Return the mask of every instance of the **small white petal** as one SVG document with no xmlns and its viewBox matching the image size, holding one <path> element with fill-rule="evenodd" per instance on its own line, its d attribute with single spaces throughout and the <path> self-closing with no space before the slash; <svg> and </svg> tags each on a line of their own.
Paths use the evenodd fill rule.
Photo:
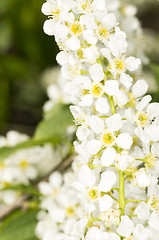
<svg viewBox="0 0 159 240">
<path fill-rule="evenodd" d="M 94 131 L 92 132 L 98 133 L 102 133 L 103 132 L 105 128 L 104 123 L 104 121 L 100 118 L 98 116 L 92 115 L 90 118 L 90 128 Z"/>
<path fill-rule="evenodd" d="M 97 99 L 95 103 L 95 107 L 96 111 L 102 114 L 106 114 L 110 111 L 110 107 L 108 102 L 106 98 L 102 97 L 102 98 Z"/>
<path fill-rule="evenodd" d="M 131 75 L 124 73 L 122 73 L 120 77 L 121 84 L 122 83 L 126 88 L 130 88 L 133 82 L 133 78 L 129 76 Z"/>
<path fill-rule="evenodd" d="M 87 29 L 94 29 L 98 26 L 97 25 L 93 16 L 93 15 L 88 13 L 88 14 L 81 15 L 80 19 L 80 23 L 83 25 L 85 25 Z"/>
<path fill-rule="evenodd" d="M 111 171 L 105 171 L 107 172 L 103 172 L 101 175 L 101 179 L 99 185 L 99 190 L 102 191 L 106 192 L 110 191 L 112 187 L 116 181 L 117 178 L 115 173 Z"/>
<path fill-rule="evenodd" d="M 75 51 L 79 49 L 80 47 L 80 41 L 77 37 L 73 36 L 66 41 L 66 45 L 70 50 Z"/>
<path fill-rule="evenodd" d="M 144 96 L 140 102 L 136 105 L 136 109 L 139 111 L 142 111 L 148 104 L 152 99 L 153 98 L 149 95 L 145 96 Z M 148 109 L 147 112 L 148 114 Z"/>
<path fill-rule="evenodd" d="M 115 114 L 110 117 L 106 119 L 106 124 L 108 128 L 112 131 L 117 131 L 121 129 L 123 125 L 123 122 L 120 114 Z"/>
<path fill-rule="evenodd" d="M 91 140 L 86 144 L 87 154 L 90 155 L 96 155 L 94 154 L 98 153 L 102 146 L 102 143 L 98 140 Z"/>
<path fill-rule="evenodd" d="M 106 82 L 104 87 L 104 91 L 110 96 L 114 96 L 113 95 L 117 94 L 118 90 L 119 92 L 119 88 L 118 81 L 116 80 L 109 80 L 107 81 Z"/>
<path fill-rule="evenodd" d="M 63 24 L 57 22 L 55 26 L 55 37 L 59 38 L 60 39 L 65 39 L 67 36 L 69 32 L 69 30 L 67 26 Z"/>
<path fill-rule="evenodd" d="M 86 94 L 86 95 L 82 97 L 79 103 L 80 106 L 83 107 L 90 107 L 91 106 L 93 102 L 93 98 L 90 94 Z"/>
<path fill-rule="evenodd" d="M 136 97 L 140 97 L 146 93 L 148 89 L 148 85 L 146 81 L 142 79 L 140 80 L 138 80 L 132 87 L 132 91 L 135 96 Z"/>
<path fill-rule="evenodd" d="M 69 55 L 68 52 L 65 51 L 61 51 L 57 54 L 56 59 L 58 63 L 58 64 L 63 65 L 67 64 L 68 63 L 68 59 Z"/>
<path fill-rule="evenodd" d="M 85 29 L 87 30 L 84 30 L 83 34 L 83 38 L 90 44 L 94 44 L 92 45 L 96 44 L 97 40 L 97 38 L 95 36 L 94 31 L 90 29 Z"/>
<path fill-rule="evenodd" d="M 115 149 L 111 147 L 107 147 L 104 151 L 101 157 L 101 159 L 102 165 L 103 165 L 107 167 L 108 167 L 112 164 L 113 164 L 114 161 L 117 153 L 116 153 Z"/>
<path fill-rule="evenodd" d="M 124 149 L 130 149 L 131 145 L 133 144 L 133 140 L 131 136 L 130 137 L 129 133 L 121 133 L 117 138 L 116 140 L 116 144 L 120 147 Z"/>
<path fill-rule="evenodd" d="M 154 103 L 150 103 L 147 108 L 147 112 L 151 119 L 153 119 L 158 116 L 159 116 L 159 103 L 155 102 Z"/>
<path fill-rule="evenodd" d="M 45 2 L 42 6 L 41 10 L 44 15 L 50 15 L 51 13 L 51 5 L 47 2 Z"/>
<path fill-rule="evenodd" d="M 134 224 L 130 219 L 128 216 L 121 216 L 121 222 L 120 222 L 118 227 L 117 229 L 117 233 L 120 235 L 125 237 L 129 237 L 133 231 L 134 229 Z"/>
<path fill-rule="evenodd" d="M 139 240 L 147 240 L 150 234 L 150 230 L 146 228 L 142 227 L 144 226 L 140 224 L 137 224 L 134 229 L 133 232 L 134 237 Z"/>
<path fill-rule="evenodd" d="M 44 31 L 46 34 L 51 36 L 55 34 L 55 23 L 53 19 L 48 19 L 50 20 L 46 20 L 44 23 L 43 27 Z"/>
<path fill-rule="evenodd" d="M 94 185 L 96 181 L 96 177 L 92 170 L 86 165 L 81 167 L 80 168 L 78 175 L 78 178 L 80 182 L 86 186 L 90 187 Z"/>
<path fill-rule="evenodd" d="M 109 195 L 105 195 L 102 197 L 100 197 L 99 202 L 99 208 L 101 212 L 107 211 L 108 209 L 112 207 L 113 201 L 113 200 Z"/>
<path fill-rule="evenodd" d="M 137 58 L 133 57 L 128 57 L 125 62 L 126 62 L 128 70 L 130 71 L 134 71 L 138 69 L 140 64 L 141 64 L 141 60 Z"/>
<path fill-rule="evenodd" d="M 91 77 L 95 82 L 99 82 L 103 80 L 104 78 L 104 74 L 103 69 L 101 65 L 97 63 L 93 64 L 89 69 L 89 72 L 91 76 Z"/>
<path fill-rule="evenodd" d="M 86 127 L 85 126 L 82 126 L 78 127 L 78 128 L 76 132 L 76 135 L 79 140 L 82 141 L 86 140 L 89 134 L 90 134 L 90 130 Z"/>
<path fill-rule="evenodd" d="M 145 127 L 144 132 L 147 134 L 151 141 L 156 141 L 154 142 L 159 141 L 159 125 L 150 125 L 147 127 Z"/>
<path fill-rule="evenodd" d="M 110 28 L 111 28 L 115 27 L 116 23 L 116 18 L 114 14 L 112 13 L 107 14 L 103 19 L 102 22 L 108 26 Z"/>
<path fill-rule="evenodd" d="M 149 207 L 148 206 L 145 202 L 141 202 L 141 204 L 140 202 L 134 212 L 134 214 L 138 216 L 140 218 L 144 220 L 145 220 L 149 219 L 150 215 Z"/>
<path fill-rule="evenodd" d="M 148 222 L 150 226 L 151 227 L 156 230 L 158 231 L 159 227 L 159 214 L 156 212 L 152 212 L 152 213 L 148 221 Z"/>
</svg>

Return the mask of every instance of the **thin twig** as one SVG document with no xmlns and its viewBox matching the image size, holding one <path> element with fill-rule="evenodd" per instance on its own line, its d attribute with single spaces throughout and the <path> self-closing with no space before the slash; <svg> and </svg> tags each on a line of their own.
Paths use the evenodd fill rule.
<svg viewBox="0 0 159 240">
<path fill-rule="evenodd" d="M 23 205 L 25 201 L 29 199 L 32 196 L 29 194 L 24 193 L 26 194 L 20 195 L 22 196 L 18 198 L 14 203 L 9 206 L 6 207 L 1 210 L 0 211 L 0 220 L 2 220 L 7 216 L 13 212 L 15 210 L 19 208 Z M 38 181 L 35 186 L 37 186 L 41 181 L 45 181 L 48 180 L 48 179 L 52 172 L 57 171 L 61 172 L 61 173 L 65 171 L 68 167 L 69 168 L 73 160 L 73 156 L 70 157 L 69 157 L 64 161 L 62 162 L 51 171 L 45 176 L 41 179 L 39 180 Z"/>
</svg>

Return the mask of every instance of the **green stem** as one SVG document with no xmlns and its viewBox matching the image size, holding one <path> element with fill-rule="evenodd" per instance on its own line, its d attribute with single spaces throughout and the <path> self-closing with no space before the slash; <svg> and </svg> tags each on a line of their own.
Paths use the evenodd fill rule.
<svg viewBox="0 0 159 240">
<path fill-rule="evenodd" d="M 128 215 L 128 217 L 139 217 L 136 215 Z"/>
<path fill-rule="evenodd" d="M 99 165 L 95 165 L 89 164 L 89 166 L 91 169 L 100 168 L 105 168 L 107 166 Z"/>
<path fill-rule="evenodd" d="M 115 190 L 119 192 L 119 188 L 111 188 L 111 191 L 114 191 Z"/>
<path fill-rule="evenodd" d="M 108 96 L 109 101 L 112 113 L 113 115 L 114 113 L 115 115 L 116 111 L 114 103 L 112 96 Z"/>
<path fill-rule="evenodd" d="M 132 199 L 125 201 L 125 205 L 126 204 L 130 202 L 147 202 L 144 200 L 130 200 Z"/>
<path fill-rule="evenodd" d="M 124 172 L 120 170 L 119 171 L 119 207 L 121 211 L 121 215 L 124 215 L 125 211 L 125 196 L 124 181 Z"/>
</svg>

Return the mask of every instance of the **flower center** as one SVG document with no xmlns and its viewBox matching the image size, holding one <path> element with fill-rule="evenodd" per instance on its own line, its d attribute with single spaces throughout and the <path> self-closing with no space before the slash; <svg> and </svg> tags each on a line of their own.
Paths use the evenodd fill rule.
<svg viewBox="0 0 159 240">
<path fill-rule="evenodd" d="M 92 87 L 91 92 L 93 96 L 94 97 L 98 98 L 102 96 L 104 92 L 103 87 L 103 85 L 99 83 L 95 84 L 93 84 Z"/>
<path fill-rule="evenodd" d="M 101 213 L 101 218 L 105 223 L 107 227 L 110 227 L 112 225 L 118 225 L 120 220 L 120 214 L 119 210 L 113 209 L 109 209 L 109 210 L 105 212 L 102 214 Z"/>
<path fill-rule="evenodd" d="M 66 208 L 66 213 L 68 217 L 74 217 L 75 215 L 75 207 L 74 206 L 70 206 Z"/>
<path fill-rule="evenodd" d="M 3 169 L 5 167 L 5 163 L 3 162 L 1 163 L 0 164 L 0 169 Z"/>
<path fill-rule="evenodd" d="M 91 3 L 94 1 L 91 0 L 81 0 L 78 6 L 79 10 L 83 10 L 85 12 L 91 12 L 92 11 L 92 7 Z"/>
<path fill-rule="evenodd" d="M 71 24 L 70 28 L 69 31 L 70 29 L 70 34 L 78 37 L 82 34 L 83 30 L 83 26 L 77 21 L 76 21 L 72 24 Z"/>
<path fill-rule="evenodd" d="M 104 26 L 102 25 L 98 25 L 100 26 L 96 29 L 96 33 L 99 38 L 102 39 L 102 40 L 107 38 L 109 34 L 109 33 L 108 29 Z"/>
<path fill-rule="evenodd" d="M 97 189 L 95 188 L 91 188 L 88 193 L 88 196 L 90 200 L 97 200 L 99 196 L 99 193 Z"/>
<path fill-rule="evenodd" d="M 131 100 L 128 102 L 126 106 L 130 108 L 134 108 L 136 105 L 136 100 L 134 94 L 132 92 L 128 92 L 127 94 L 129 99 Z"/>
<path fill-rule="evenodd" d="M 115 142 L 115 137 L 113 133 L 107 130 L 106 130 L 102 137 L 102 141 L 105 146 L 112 146 Z"/>
<path fill-rule="evenodd" d="M 154 196 L 154 197 L 149 198 L 147 203 L 148 203 L 150 210 L 152 211 L 156 210 L 155 211 L 159 212 L 159 200 L 158 196 Z"/>
<path fill-rule="evenodd" d="M 53 16 L 56 20 L 59 20 L 60 16 L 60 9 L 56 8 L 55 9 L 54 8 L 52 12 L 51 12 Z"/>
<path fill-rule="evenodd" d="M 140 126 L 144 126 L 143 127 L 147 124 L 148 120 L 148 115 L 147 117 L 146 113 L 137 112 L 136 117 L 136 124 Z"/>
<path fill-rule="evenodd" d="M 23 159 L 20 161 L 20 166 L 23 170 L 24 169 L 29 165 L 27 160 Z"/>
<path fill-rule="evenodd" d="M 119 59 L 120 60 L 115 60 L 114 63 L 115 68 L 120 71 L 124 69 L 124 65 L 123 60 Z"/>
</svg>

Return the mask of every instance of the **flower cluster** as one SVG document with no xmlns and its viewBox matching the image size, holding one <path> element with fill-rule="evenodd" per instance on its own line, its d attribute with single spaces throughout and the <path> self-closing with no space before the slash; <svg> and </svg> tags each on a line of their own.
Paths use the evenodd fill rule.
<svg viewBox="0 0 159 240">
<path fill-rule="evenodd" d="M 85 214 L 67 233 L 57 239 L 68 239 L 79 240 L 84 239 L 88 240 L 97 239 L 118 240 L 122 239 L 129 240 L 158 240 L 159 208 L 158 164 L 159 150 L 159 103 L 151 103 L 151 95 L 145 95 L 148 89 L 148 83 L 134 72 L 141 66 L 141 59 L 128 55 L 127 48 L 131 46 L 127 41 L 125 32 L 119 23 L 121 16 L 117 16 L 111 11 L 115 11 L 120 7 L 119 1 L 99 0 L 63 0 L 59 1 L 49 0 L 42 6 L 42 12 L 50 17 L 44 24 L 44 31 L 49 35 L 53 35 L 61 51 L 57 56 L 57 61 L 61 66 L 62 75 L 67 79 L 65 90 L 73 104 L 70 109 L 74 117 L 75 124 L 78 126 L 76 134 L 78 141 L 74 142 L 75 149 L 78 154 L 74 162 L 73 167 L 76 176 L 71 185 L 76 193 Z M 48 212 L 55 212 L 57 208 L 56 203 Z M 128 32 L 131 24 L 126 23 Z M 46 239 L 53 239 L 54 234 Z M 57 225 L 54 229 L 58 230 Z"/>
<path fill-rule="evenodd" d="M 59 172 L 54 172 L 49 178 L 49 182 L 41 182 L 39 185 L 39 190 L 43 196 L 41 200 L 41 210 L 38 215 L 38 219 L 39 221 L 36 228 L 36 233 L 39 239 L 49 240 L 54 239 L 59 240 L 63 239 L 64 240 L 74 240 L 74 238 L 70 236 L 71 229 L 78 219 L 79 220 L 83 215 L 83 210 L 79 203 L 79 200 L 74 196 L 74 192 L 70 186 L 75 177 L 73 172 L 69 171 L 62 176 Z"/>
<path fill-rule="evenodd" d="M 0 189 L 11 188 L 12 186 L 21 184 L 28 185 L 30 184 L 30 181 L 34 180 L 41 175 L 48 173 L 49 168 L 53 168 L 55 163 L 52 159 L 56 158 L 58 164 L 61 160 L 59 152 L 53 150 L 52 146 L 47 144 L 42 147 L 38 146 L 20 150 L 6 158 L 3 162 L 0 163 Z M 13 147 L 18 144 L 24 142 L 30 138 L 26 134 L 22 134 L 18 132 L 14 131 L 9 131 L 5 137 L 1 136 L 0 139 L 0 147 L 11 146 Z M 20 194 L 13 190 L 4 190 L 6 191 L 1 191 L 0 196 L 0 209 L 5 205 L 11 205 Z"/>
</svg>

